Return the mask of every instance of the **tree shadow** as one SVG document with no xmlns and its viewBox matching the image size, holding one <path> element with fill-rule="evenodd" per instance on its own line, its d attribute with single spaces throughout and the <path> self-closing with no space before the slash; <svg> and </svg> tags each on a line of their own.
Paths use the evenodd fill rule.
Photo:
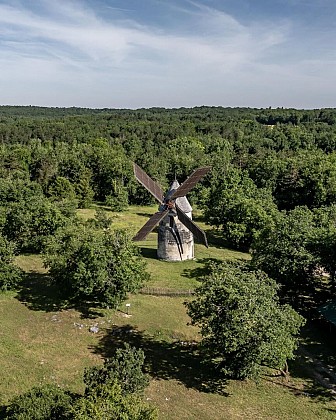
<svg viewBox="0 0 336 420">
<path fill-rule="evenodd" d="M 198 351 L 197 344 L 188 342 L 176 342 L 170 343 L 163 341 L 156 340 L 152 337 L 136 330 L 131 325 L 119 326 L 107 330 L 107 334 L 103 337 L 98 345 L 94 348 L 94 352 L 99 354 L 105 358 L 113 357 L 116 348 L 121 347 L 125 341 L 134 347 L 141 348 L 145 354 L 145 370 L 152 378 L 165 380 L 174 379 L 182 383 L 188 388 L 193 388 L 203 392 L 214 392 L 226 396 L 230 396 L 225 390 L 226 382 L 215 370 L 213 366 L 205 365 Z"/>
<path fill-rule="evenodd" d="M 211 272 L 211 264 L 214 263 L 219 264 L 223 262 L 223 261 L 217 258 L 213 258 L 209 257 L 210 258 L 197 259 L 196 262 L 199 266 L 195 268 L 191 269 L 186 269 L 182 272 L 182 276 L 193 279 L 198 279 L 205 276 L 210 274 Z"/>
<path fill-rule="evenodd" d="M 295 287 L 290 287 L 286 284 L 280 284 L 279 296 L 282 303 L 286 303 L 291 306 L 307 319 L 314 320 L 321 318 L 321 314 L 318 312 L 318 308 L 327 301 L 331 294 L 329 285 L 322 282 L 315 278 L 314 281 L 302 281 L 302 284 L 296 284 Z"/>
<path fill-rule="evenodd" d="M 8 419 L 7 414 L 6 416 L 7 406 L 3 405 L 5 406 L 1 406 L 0 409 L 0 420 L 5 420 L 6 418 L 7 417 Z"/>
<path fill-rule="evenodd" d="M 205 216 L 201 213 L 200 213 L 196 212 L 198 213 L 193 213 L 193 220 L 196 222 L 203 222 L 205 223 L 206 221 Z"/>
<path fill-rule="evenodd" d="M 157 259 L 157 250 L 156 248 L 140 247 L 140 251 L 142 256 L 147 259 Z"/>
<path fill-rule="evenodd" d="M 206 234 L 209 245 L 213 245 L 217 248 L 234 249 L 224 240 L 220 230 L 215 228 L 211 228 L 213 229 L 208 229 L 206 230 Z"/>
<path fill-rule="evenodd" d="M 336 339 L 324 328 L 322 324 L 316 321 L 309 321 L 302 331 L 302 336 L 305 338 L 301 341 L 296 353 L 296 358 L 289 363 L 291 377 L 296 378 L 305 379 L 306 385 L 302 390 L 295 389 L 293 392 L 308 396 L 313 399 L 324 403 L 330 401 L 336 401 L 336 373 L 335 369 L 336 363 Z"/>
<path fill-rule="evenodd" d="M 294 382 L 291 382 L 290 378 L 286 379 L 283 378 L 279 379 L 273 376 L 269 377 L 263 376 L 263 380 L 270 383 L 274 385 L 280 386 L 290 391 L 294 396 L 298 397 L 303 396 L 308 397 L 315 401 L 324 403 L 331 402 L 335 400 L 335 395 L 328 389 L 320 385 L 315 381 L 313 381 L 309 375 L 304 379 L 308 379 L 311 381 L 305 387 L 301 387 L 297 386 Z M 290 377 L 295 377 L 292 372 Z M 299 378 L 304 378 L 301 374 Z"/>
<path fill-rule="evenodd" d="M 53 283 L 49 275 L 36 272 L 30 272 L 25 275 L 20 285 L 20 288 L 16 296 L 18 300 L 26 305 L 30 309 L 37 311 L 53 312 L 62 309 L 64 306 L 64 301 L 61 296 L 59 289 Z"/>
<path fill-rule="evenodd" d="M 64 298 L 59 287 L 54 283 L 49 275 L 36 272 L 29 272 L 31 273 L 26 273 L 20 285 L 16 298 L 30 309 L 35 311 L 54 312 L 66 309 L 77 309 L 81 314 L 81 318 L 96 318 L 104 315 L 100 311 L 92 308 L 94 306 L 98 305 L 94 302 L 86 302 L 74 303 Z"/>
</svg>

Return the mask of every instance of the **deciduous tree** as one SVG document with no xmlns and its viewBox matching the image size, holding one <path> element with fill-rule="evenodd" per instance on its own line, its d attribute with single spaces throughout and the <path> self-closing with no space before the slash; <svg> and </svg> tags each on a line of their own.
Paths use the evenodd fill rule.
<svg viewBox="0 0 336 420">
<path fill-rule="evenodd" d="M 229 377 L 241 379 L 258 375 L 263 365 L 282 370 L 288 359 L 292 359 L 297 346 L 299 329 L 303 323 L 303 318 L 299 315 L 289 306 L 280 304 L 277 294 L 277 287 L 275 281 L 269 278 L 264 272 L 251 270 L 248 263 L 238 262 L 228 262 L 220 264 L 210 265 L 211 273 L 203 278 L 201 286 L 196 289 L 195 299 L 187 304 L 188 312 L 192 320 L 192 324 L 199 325 L 202 337 L 201 349 L 206 360 L 216 364 L 223 374 Z"/>
<path fill-rule="evenodd" d="M 120 230 L 102 232 L 83 226 L 79 227 L 72 227 L 61 230 L 50 240 L 46 250 L 45 263 L 50 269 L 51 276 L 69 300 L 89 301 L 93 303 L 113 307 L 117 307 L 126 297 L 128 292 L 133 292 L 140 288 L 149 275 L 145 270 L 145 263 L 137 247 L 131 240 L 126 231 Z"/>
<path fill-rule="evenodd" d="M 18 267 L 13 264 L 14 259 L 14 255 L 15 245 L 9 241 L 0 234 L 0 291 L 10 290 L 15 288 L 18 285 L 22 278 L 22 272 Z"/>
</svg>

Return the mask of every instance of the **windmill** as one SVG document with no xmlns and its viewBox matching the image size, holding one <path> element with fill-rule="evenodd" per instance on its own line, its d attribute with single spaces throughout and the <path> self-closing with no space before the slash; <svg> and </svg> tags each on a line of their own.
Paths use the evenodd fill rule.
<svg viewBox="0 0 336 420">
<path fill-rule="evenodd" d="M 133 163 L 134 174 L 136 178 L 152 195 L 160 204 L 158 212 L 152 215 L 142 228 L 138 232 L 132 240 L 137 241 L 144 240 L 149 233 L 159 224 L 158 235 L 158 247 L 157 252 L 158 258 L 168 261 L 177 261 L 193 259 L 194 255 L 194 238 L 208 247 L 207 239 L 204 231 L 197 226 L 192 220 L 192 209 L 188 201 L 185 196 L 209 171 L 211 167 L 204 167 L 196 169 L 181 185 L 175 179 L 165 195 L 159 184 L 152 180 L 137 164 Z"/>
</svg>

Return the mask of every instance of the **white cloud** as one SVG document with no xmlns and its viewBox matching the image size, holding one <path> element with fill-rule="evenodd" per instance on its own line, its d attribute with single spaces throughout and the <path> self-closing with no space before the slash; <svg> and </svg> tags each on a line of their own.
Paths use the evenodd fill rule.
<svg viewBox="0 0 336 420">
<path fill-rule="evenodd" d="M 252 22 L 248 27 L 226 13 L 192 2 L 193 9 L 189 13 L 185 28 L 178 29 L 160 28 L 152 24 L 144 25 L 129 19 L 120 19 L 120 9 L 117 18 L 104 19 L 80 1 L 43 1 L 39 13 L 23 7 L 0 4 L 0 75 L 0 85 L 3 103 L 28 103 L 45 105 L 106 107 L 110 106 L 123 107 L 152 106 L 188 106 L 206 104 L 236 106 L 253 105 L 253 97 L 257 107 L 262 95 L 267 102 L 271 91 L 276 99 L 278 86 L 292 85 L 291 80 L 311 80 L 311 63 L 286 64 L 285 56 L 295 57 L 290 48 L 291 23 L 287 21 L 273 22 Z M 327 74 L 320 62 L 316 62 L 314 67 Z M 278 46 L 285 52 L 284 57 L 277 55 Z M 274 56 L 281 66 L 272 64 Z M 335 70 L 335 62 L 330 64 Z M 284 100 L 282 89 L 280 97 Z M 265 85 L 268 90 L 263 93 Z"/>
</svg>

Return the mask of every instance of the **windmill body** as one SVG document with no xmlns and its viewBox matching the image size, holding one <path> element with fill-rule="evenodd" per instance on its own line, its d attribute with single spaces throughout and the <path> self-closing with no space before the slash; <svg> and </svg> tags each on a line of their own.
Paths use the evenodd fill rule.
<svg viewBox="0 0 336 420">
<path fill-rule="evenodd" d="M 175 180 L 166 194 L 164 195 L 162 188 L 145 173 L 136 163 L 133 164 L 135 177 L 153 196 L 160 204 L 159 210 L 154 214 L 138 232 L 132 240 L 139 241 L 144 240 L 149 233 L 158 225 L 158 248 L 157 252 L 158 258 L 168 261 L 182 261 L 194 258 L 194 238 L 197 239 L 206 246 L 208 246 L 206 236 L 203 230 L 198 227 L 192 220 L 192 209 L 186 197 L 186 195 L 210 169 L 210 167 L 197 168 L 181 185 Z"/>
<path fill-rule="evenodd" d="M 168 214 L 160 223 L 158 229 L 158 243 L 157 254 L 158 258 L 167 261 L 176 261 L 189 260 L 194 258 L 194 240 L 192 232 L 179 220 L 176 211 L 172 210 Z M 175 201 L 176 205 L 192 220 L 192 208 L 186 197 L 178 197 Z M 177 180 L 174 180 L 167 194 L 168 195 L 172 194 L 180 185 Z"/>
</svg>

